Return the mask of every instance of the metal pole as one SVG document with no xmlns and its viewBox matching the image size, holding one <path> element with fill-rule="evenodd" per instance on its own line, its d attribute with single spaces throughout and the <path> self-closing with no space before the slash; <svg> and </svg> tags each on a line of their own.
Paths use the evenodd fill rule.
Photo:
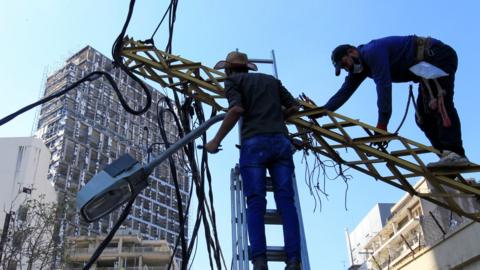
<svg viewBox="0 0 480 270">
<path fill-rule="evenodd" d="M 302 270 L 310 270 L 310 266 L 308 252 L 306 242 L 305 232 L 303 222 L 302 214 L 300 204 L 300 202 L 295 174 L 292 174 L 292 183 L 294 190 L 294 195 L 295 197 L 294 202 L 297 213 L 299 223 L 300 235 L 301 239 L 300 243 L 301 247 L 301 256 Z"/>
<path fill-rule="evenodd" d="M 239 169 L 238 164 L 235 168 L 235 182 L 236 191 L 235 189 L 236 196 L 235 201 L 236 207 L 237 225 L 235 229 L 237 230 L 237 246 L 239 251 L 238 256 L 239 269 L 244 270 L 248 269 L 248 255 L 245 251 L 245 246 L 249 247 L 248 246 L 248 239 L 244 233 L 245 229 L 245 222 L 243 212 L 244 207 L 242 198 L 243 196 L 242 191 L 242 187 L 241 178 L 239 173 Z"/>
<path fill-rule="evenodd" d="M 353 264 L 353 257 L 351 245 L 351 242 L 348 229 L 349 228 L 345 227 L 345 233 L 347 240 L 347 245 L 349 256 L 349 258 L 350 266 L 354 265 Z"/>
<path fill-rule="evenodd" d="M 7 239 L 9 228 L 12 212 L 13 211 L 11 211 L 6 214 L 4 224 L 1 238 L 0 243 L 0 262 L 1 264 L 3 253 L 3 249 Z"/>
<path fill-rule="evenodd" d="M 241 214 L 242 219 L 241 220 L 243 236 L 243 241 L 242 245 L 243 245 L 242 251 L 244 255 L 244 263 L 243 261 L 244 268 L 242 269 L 248 270 L 249 261 L 248 242 L 249 244 L 247 230 L 248 232 L 248 225 L 246 213 L 246 202 L 245 197 L 243 191 L 244 187 L 243 186 L 243 179 L 241 178 L 240 171 L 238 174 L 239 188 L 238 192 L 241 202 L 240 204 Z"/>
<path fill-rule="evenodd" d="M 445 231 L 437 219 L 431 211 L 429 211 L 429 213 L 433 219 L 435 223 L 439 228 L 441 231 L 444 237 L 446 234 L 446 232 Z"/>
<path fill-rule="evenodd" d="M 232 262 L 231 269 L 234 270 L 238 270 L 238 259 L 237 257 L 239 253 L 236 231 L 236 225 L 239 219 L 235 209 L 235 197 L 236 182 L 235 169 L 232 169 L 231 172 L 231 188 L 230 186 L 231 192 L 231 217 L 232 239 Z"/>
<path fill-rule="evenodd" d="M 273 49 L 272 48 L 271 55 L 272 53 L 272 58 L 274 73 L 275 78 L 279 79 L 278 78 L 278 74 L 276 62 L 275 53 Z"/>
<path fill-rule="evenodd" d="M 226 114 L 224 113 L 215 116 L 211 118 L 206 121 L 201 125 L 194 130 L 187 134 L 182 138 L 176 142 L 158 156 L 153 159 L 153 161 L 146 165 L 145 168 L 146 173 L 149 174 L 153 171 L 156 166 L 160 164 L 174 153 L 187 144 L 200 136 L 212 125 L 219 121 L 223 120 Z"/>
</svg>

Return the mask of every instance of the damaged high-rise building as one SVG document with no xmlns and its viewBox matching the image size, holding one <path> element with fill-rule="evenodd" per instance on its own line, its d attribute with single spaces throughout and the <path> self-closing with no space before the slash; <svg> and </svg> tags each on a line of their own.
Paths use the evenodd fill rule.
<svg viewBox="0 0 480 270">
<path fill-rule="evenodd" d="M 90 236 L 106 234 L 118 219 L 119 214 L 118 210 L 96 222 L 89 224 L 82 220 L 75 209 L 76 193 L 83 186 L 100 170 L 123 154 L 128 153 L 139 161 L 146 161 L 148 155 L 160 152 L 163 148 L 157 118 L 157 102 L 164 97 L 161 93 L 149 86 L 152 94 L 152 107 L 139 117 L 125 111 L 111 86 L 103 77 L 80 85 L 66 94 L 43 105 L 39 114 L 37 134 L 44 140 L 52 155 L 48 176 L 59 192 L 59 202 L 63 209 L 59 223 L 59 231 L 60 239 L 70 236 L 86 235 Z M 164 239 L 172 246 L 179 234 L 177 203 L 174 186 L 168 164 L 164 161 L 150 177 L 150 184 L 137 198 L 129 215 L 122 228 L 149 240 Z M 57 92 L 95 70 L 108 70 L 118 84 L 120 90 L 130 106 L 137 110 L 146 105 L 146 98 L 141 86 L 119 69 L 111 69 L 112 61 L 91 47 L 87 46 L 69 58 L 64 66 L 46 80 L 45 96 Z M 184 210 L 189 195 L 190 181 L 188 170 L 182 161 L 184 157 L 182 153 L 174 154 Z M 164 113 L 165 129 L 171 143 L 176 141 L 178 136 L 176 127 L 171 115 Z M 189 230 L 185 221 L 185 232 Z"/>
</svg>

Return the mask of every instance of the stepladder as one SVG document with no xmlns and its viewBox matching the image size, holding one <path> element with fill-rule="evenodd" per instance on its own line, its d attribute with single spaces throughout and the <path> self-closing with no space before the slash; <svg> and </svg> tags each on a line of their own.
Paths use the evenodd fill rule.
<svg viewBox="0 0 480 270">
<path fill-rule="evenodd" d="M 243 183 L 240 172 L 238 163 L 231 171 L 231 218 L 232 240 L 232 255 L 231 270 L 247 270 L 251 268 L 248 237 L 246 212 L 247 208 L 246 199 L 243 192 Z M 295 205 L 298 215 L 300 228 L 301 262 L 303 270 L 310 270 L 309 260 L 303 223 L 297 186 L 295 176 L 292 174 L 293 186 L 295 193 Z M 279 246 L 269 245 L 270 236 L 266 229 L 267 249 L 266 255 L 268 262 L 283 262 L 287 259 L 283 246 Z M 272 209 L 267 207 L 264 218 L 266 227 L 271 226 L 282 226 L 282 219 L 277 209 Z M 272 178 L 267 176 L 267 193 L 273 193 L 273 187 Z"/>
</svg>

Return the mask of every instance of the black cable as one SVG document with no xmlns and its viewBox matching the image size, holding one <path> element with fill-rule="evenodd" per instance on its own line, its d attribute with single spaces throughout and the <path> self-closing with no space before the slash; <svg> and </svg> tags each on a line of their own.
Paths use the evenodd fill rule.
<svg viewBox="0 0 480 270">
<path fill-rule="evenodd" d="M 191 201 L 193 190 L 193 180 L 190 184 L 189 196 L 187 206 L 185 212 L 184 223 L 186 222 L 191 203 Z M 178 128 L 180 132 L 178 133 L 183 134 L 183 130 L 180 125 L 180 122 L 175 114 L 174 116 L 177 127 Z M 177 238 L 175 243 L 174 250 L 173 254 L 175 254 L 179 243 L 179 238 Z M 187 250 L 187 255 L 182 264 L 187 264 L 188 266 L 189 255 L 188 257 L 188 252 Z M 174 255 L 170 259 L 169 264 L 167 269 L 170 269 L 173 262 Z M 184 229 L 185 224 L 182 224 L 182 225 Z M 171 111 L 173 112 L 173 108 Z"/>
<path fill-rule="evenodd" d="M 193 142 L 186 146 L 185 152 L 188 158 L 191 163 L 192 171 L 192 181 L 195 181 L 196 187 L 196 192 L 198 200 L 197 218 L 195 224 L 192 235 L 192 238 L 187 252 L 190 259 L 192 251 L 193 246 L 198 235 L 198 231 L 201 223 L 203 220 L 206 241 L 207 245 L 207 250 L 209 257 L 210 266 L 213 270 L 213 263 L 211 255 L 211 249 L 217 250 L 217 248 L 210 234 L 210 229 L 209 224 L 207 218 L 207 211 L 204 209 L 207 209 L 204 191 L 205 187 L 205 181 L 203 176 L 204 168 L 199 171 L 197 166 L 195 163 L 195 148 Z M 189 128 L 188 122 L 189 114 L 183 109 L 182 119 L 185 129 Z M 201 124 L 202 120 L 203 111 L 197 111 L 197 118 Z M 187 98 L 185 102 L 186 102 L 187 106 L 176 106 L 183 107 L 188 107 L 192 100 Z M 178 105 L 178 97 L 175 91 L 175 100 Z M 201 138 L 205 141 L 205 136 Z"/>
<path fill-rule="evenodd" d="M 145 137 L 145 143 L 147 158 L 147 162 L 150 163 L 150 154 L 148 141 L 149 135 L 149 131 L 148 126 L 144 126 L 143 130 L 144 130 L 146 134 Z"/>
<path fill-rule="evenodd" d="M 164 111 L 168 111 L 172 116 L 174 118 L 177 125 L 179 136 L 182 137 L 183 135 L 183 130 L 180 125 L 175 113 L 169 101 L 168 97 L 163 97 L 158 100 L 156 108 L 157 108 L 157 122 L 159 126 L 162 139 L 167 148 L 169 144 L 167 135 L 166 135 L 164 123 L 163 119 L 160 115 L 164 116 Z M 182 221 L 181 215 L 183 218 L 183 208 L 181 212 L 177 204 L 177 211 L 179 211 L 179 222 L 180 226 L 179 230 L 179 237 L 175 240 L 173 251 L 167 269 L 170 269 L 176 254 L 179 242 L 180 239 L 183 247 L 185 244 L 184 221 L 186 220 L 185 217 Z M 176 178 L 176 169 L 175 164 L 170 158 L 169 160 L 170 168 L 174 182 L 178 182 Z M 186 248 L 182 248 L 182 265 L 187 261 Z M 165 102 L 167 108 L 162 107 L 160 110 L 160 102 Z M 179 189 L 178 185 L 174 185 L 177 195 L 179 193 Z M 189 213 L 185 212 L 185 216 Z"/>
<path fill-rule="evenodd" d="M 152 34 L 149 41 L 151 41 L 152 44 L 154 44 L 154 43 L 153 39 L 157 31 L 163 22 L 166 17 L 166 16 L 171 9 L 172 5 L 172 1 L 171 1 L 168 7 L 165 12 L 156 28 Z"/>
<path fill-rule="evenodd" d="M 185 233 L 184 226 L 185 224 L 181 193 L 176 173 L 175 161 L 173 159 L 171 155 L 168 159 L 170 166 L 170 170 L 172 173 L 172 179 L 174 184 L 176 197 L 177 197 L 177 203 L 178 217 L 180 226 L 179 231 L 179 238 L 181 239 L 182 253 L 182 261 L 186 259 L 187 257 L 187 246 L 185 238 Z M 160 120 L 160 113 L 162 110 L 162 117 L 164 111 L 170 112 L 173 116 L 175 114 L 173 110 L 170 109 L 169 102 L 169 98 L 160 98 L 157 104 L 157 121 L 160 128 L 160 132 L 161 136 L 166 148 L 169 148 L 170 144 L 166 133 L 164 124 L 163 117 Z M 158 105 L 165 99 L 168 108 L 164 108 L 163 107 L 161 111 Z M 184 267 L 185 263 L 182 262 L 182 269 L 186 269 Z"/>
<path fill-rule="evenodd" d="M 411 83 L 409 86 L 409 95 L 408 95 L 406 108 L 402 119 L 398 127 L 395 131 L 394 134 L 398 134 L 399 131 L 403 125 L 406 118 L 408 114 L 410 103 L 411 101 L 414 105 L 414 106 L 416 110 L 416 106 L 413 94 L 413 87 Z"/>
<path fill-rule="evenodd" d="M 125 35 L 127 29 L 132 15 L 135 3 L 135 0 L 131 0 L 130 3 L 128 12 L 127 17 L 121 32 L 116 39 L 112 47 L 112 56 L 114 61 L 114 65 L 119 67 L 123 71 L 130 77 L 139 84 L 144 91 L 146 96 L 146 103 L 144 108 L 140 110 L 134 110 L 127 106 L 127 107 L 124 106 L 125 110 L 130 113 L 135 115 L 139 115 L 147 112 L 151 105 L 152 97 L 150 91 L 140 78 L 135 75 L 124 65 L 120 52 L 123 47 L 123 42 Z"/>
<path fill-rule="evenodd" d="M 195 241 L 195 247 L 192 259 L 191 260 L 190 259 L 191 263 L 188 269 L 189 270 L 191 270 L 191 268 L 193 265 L 193 263 L 195 259 L 197 252 L 198 245 L 198 241 Z"/>
<path fill-rule="evenodd" d="M 171 7 L 169 13 L 169 35 L 167 45 L 165 50 L 167 53 L 171 53 L 172 51 L 172 44 L 173 36 L 174 26 L 176 19 L 176 13 L 178 2 L 178 0 L 171 0 Z"/>
<path fill-rule="evenodd" d="M 208 165 L 204 167 L 202 165 L 201 174 L 199 171 L 195 161 L 195 150 L 194 141 L 185 146 L 184 151 L 191 165 L 192 180 L 196 186 L 196 192 L 199 202 L 197 212 L 197 217 L 187 252 L 187 258 L 190 259 L 193 247 L 197 238 L 200 225 L 203 222 L 205 229 L 205 235 L 207 246 L 207 250 L 209 254 L 210 267 L 213 269 L 213 264 L 211 251 L 216 254 L 215 259 L 218 268 L 221 269 L 221 264 L 220 259 L 221 251 L 216 230 L 215 218 L 211 218 L 214 229 L 214 237 L 213 239 L 210 233 L 210 227 L 207 218 L 209 216 L 207 213 L 208 207 L 206 203 L 204 191 L 205 185 L 204 175 L 205 170 L 209 170 Z M 193 101 L 192 99 L 186 98 L 185 103 L 181 105 L 176 91 L 174 93 L 174 99 L 177 108 L 181 108 L 180 113 L 181 120 L 185 133 L 188 133 L 190 129 L 190 123 L 189 118 L 194 115 L 190 109 L 190 105 Z M 197 116 L 197 120 L 201 123 L 204 121 L 203 110 L 199 107 L 194 111 Z M 205 144 L 206 137 L 204 133 L 202 138 Z M 217 239 L 215 242 L 214 238 Z"/>
<path fill-rule="evenodd" d="M 196 169 L 195 160 L 194 156 L 190 155 L 195 152 L 193 151 L 195 148 L 193 141 L 184 147 L 184 151 L 187 155 L 191 164 L 190 166 L 192 170 L 192 184 L 194 180 L 197 187 L 197 196 L 199 196 L 199 209 L 200 215 L 197 214 L 197 219 L 195 223 L 195 228 L 193 232 L 191 241 L 187 250 L 187 256 L 183 260 L 182 269 L 186 269 L 190 257 L 191 253 L 191 246 L 196 239 L 200 222 L 199 217 L 203 218 L 206 216 L 203 203 L 204 201 L 204 197 L 203 192 L 199 191 L 199 186 L 203 186 L 201 184 L 199 185 L 195 180 L 198 174 Z M 175 122 L 179 128 L 180 136 L 191 131 L 189 126 L 188 121 L 183 118 L 180 121 L 174 111 L 173 107 L 169 99 L 164 99 L 168 108 L 167 110 L 171 113 L 174 118 Z M 186 130 L 182 130 L 180 123 L 182 121 Z M 179 101 L 178 97 L 176 94 L 175 101 L 178 105 Z M 173 258 L 172 256 L 168 267 L 170 268 Z M 175 246 L 176 251 L 178 240 Z M 177 105 L 177 107 L 182 107 L 184 106 Z M 207 221 L 205 219 L 204 225 Z M 180 114 L 184 117 L 185 115 Z"/>
<path fill-rule="evenodd" d="M 191 241 L 187 250 L 187 258 L 183 260 L 182 268 L 188 266 L 188 262 L 191 254 L 192 246 L 197 238 L 199 226 L 202 219 L 204 224 L 206 235 L 207 249 L 209 253 L 210 263 L 213 270 L 213 265 L 211 260 L 211 256 L 210 247 L 212 246 L 214 250 L 218 250 L 213 243 L 208 224 L 207 215 L 205 209 L 205 194 L 203 193 L 204 187 L 204 182 L 202 179 L 199 184 L 196 180 L 198 177 L 198 172 L 197 168 L 195 164 L 194 149 L 195 149 L 193 141 L 185 146 L 184 150 L 188 158 L 191 163 L 192 173 L 192 177 L 195 182 L 197 189 L 196 193 L 199 200 L 199 207 L 197 213 L 197 218 L 192 235 Z M 182 118 L 181 122 L 183 123 L 185 129 L 185 133 L 191 132 L 190 131 L 189 123 L 187 114 L 181 114 Z M 177 107 L 184 107 L 179 104 L 179 99 L 175 91 L 175 102 Z M 172 114 L 174 110 L 171 103 L 167 102 L 167 106 L 169 106 L 169 110 Z M 175 122 L 179 125 L 179 120 L 174 113 Z M 187 104 L 193 101 L 187 99 L 186 102 Z M 171 260 L 169 264 L 170 266 L 172 261 Z M 202 123 L 202 120 L 199 121 Z"/>
<path fill-rule="evenodd" d="M 199 200 L 199 207 L 194 229 L 187 253 L 187 259 L 183 258 L 182 270 L 184 266 L 188 266 L 188 261 L 190 257 L 191 253 L 192 244 L 194 244 L 196 239 L 201 220 L 200 219 L 204 220 L 205 234 L 211 267 L 213 270 L 213 265 L 211 259 L 210 248 L 213 248 L 218 269 L 221 269 L 219 258 L 221 253 L 221 250 L 218 241 L 218 235 L 216 230 L 216 226 L 214 210 L 211 218 L 213 226 L 215 241 L 211 238 L 206 212 L 204 188 L 204 180 L 196 181 L 200 175 L 195 160 L 195 150 L 194 143 L 192 142 L 184 146 L 184 152 L 186 155 L 190 164 L 192 176 L 192 182 L 196 183 L 197 196 Z M 172 0 L 167 11 L 169 15 L 169 36 L 165 51 L 168 53 L 172 53 L 172 45 L 174 25 L 176 18 L 176 13 L 178 2 L 178 0 Z M 179 125 L 178 120 L 169 102 L 167 103 L 179 129 L 180 138 L 182 136 L 181 127 L 183 127 L 188 134 L 189 124 L 188 120 L 190 118 L 185 114 L 181 114 L 181 121 L 182 125 Z M 177 92 L 174 90 L 174 98 L 176 108 L 181 108 Z M 164 19 L 165 15 L 164 16 L 155 30 L 150 40 L 153 45 L 153 37 Z M 204 175 L 204 169 L 208 170 L 208 162 L 206 167 L 202 166 L 202 175 Z M 213 198 L 211 190 L 210 193 L 210 199 L 213 208 Z M 210 191 L 211 189 L 211 180 L 209 180 Z M 201 117 L 203 117 L 203 112 L 201 112 Z M 171 166 L 171 171 L 175 165 Z M 171 265 L 171 261 L 170 260 L 169 269 Z M 207 175 L 210 175 L 209 170 Z M 197 111 L 197 118 L 199 115 Z M 182 257 L 184 255 L 182 251 Z"/>
<path fill-rule="evenodd" d="M 140 115 L 147 111 L 151 105 L 151 93 L 142 81 L 131 72 L 123 63 L 120 54 L 120 52 L 123 46 L 123 39 L 131 17 L 135 3 L 135 0 L 131 0 L 126 21 L 112 48 L 112 55 L 114 59 L 114 63 L 120 67 L 125 73 L 137 82 L 138 82 L 144 91 L 146 96 L 146 104 L 144 108 L 140 110 L 135 110 L 131 108 L 123 97 L 118 87 L 113 78 L 109 73 L 102 71 L 95 71 L 88 74 L 81 79 L 75 82 L 71 85 L 60 91 L 22 108 L 19 110 L 5 117 L 0 120 L 0 126 L 8 122 L 17 116 L 37 106 L 63 95 L 80 84 L 86 81 L 92 81 L 104 76 L 111 85 L 116 93 L 123 108 L 128 112 L 135 115 Z"/>
<path fill-rule="evenodd" d="M 218 238 L 218 233 L 216 223 L 216 218 L 215 211 L 213 207 L 214 203 L 213 198 L 212 177 L 209 169 L 207 152 L 203 148 L 203 153 L 202 162 L 205 166 L 205 170 L 209 187 L 209 196 L 210 204 L 212 208 L 211 211 L 212 216 L 211 219 L 214 239 L 215 241 L 215 258 L 217 263 L 217 267 L 221 270 L 220 261 L 220 246 Z M 203 122 L 205 121 L 204 116 L 203 109 L 201 104 L 195 101 L 195 107 L 198 115 L 200 115 L 200 121 Z M 206 132 L 202 137 L 204 144 L 206 144 Z M 216 113 L 213 109 L 211 117 L 215 116 Z"/>
<path fill-rule="evenodd" d="M 138 194 L 131 198 L 130 200 L 127 204 L 118 220 L 107 236 L 97 248 L 87 263 L 83 268 L 83 270 L 89 270 L 90 268 L 95 262 L 109 243 L 114 236 L 116 232 L 126 218 L 128 216 L 132 206 Z"/>
<path fill-rule="evenodd" d="M 194 177 L 196 185 L 196 192 L 198 200 L 198 212 L 194 230 L 192 235 L 192 239 L 198 235 L 199 224 L 203 221 L 205 237 L 207 246 L 207 252 L 209 256 L 209 261 L 211 269 L 213 269 L 212 250 L 216 248 L 212 243 L 210 232 L 210 227 L 207 218 L 207 207 L 206 203 L 204 189 L 205 191 L 205 184 L 204 173 L 205 169 L 202 165 L 199 173 L 197 166 L 193 172 L 192 170 L 192 176 Z M 195 157 L 194 154 L 195 152 L 193 144 L 191 144 L 188 149 L 187 156 L 191 162 L 194 162 Z M 199 110 L 196 112 L 199 123 L 203 123 L 204 118 L 203 115 L 203 111 Z M 190 242 L 188 250 L 189 257 L 191 254 L 194 242 Z M 206 140 L 204 138 L 205 133 L 202 137 L 202 140 Z M 186 119 L 189 116 L 183 115 Z M 198 109 L 196 106 L 193 108 Z M 189 102 L 193 102 L 190 99 Z M 184 119 L 184 123 L 187 121 Z M 178 101 L 178 96 L 176 100 Z"/>
<path fill-rule="evenodd" d="M 193 146 L 194 142 L 191 142 L 184 147 L 184 152 L 187 156 L 188 159 L 191 164 L 192 170 L 192 178 L 196 180 L 197 174 L 197 169 L 195 163 L 195 159 L 192 155 L 194 147 Z M 180 114 L 181 119 L 179 120 L 176 114 L 172 114 L 174 115 L 175 122 L 177 126 L 181 132 L 179 132 L 180 136 L 183 136 L 183 132 L 188 133 L 191 131 L 190 127 L 189 122 L 183 114 Z M 183 259 L 182 265 L 182 269 L 187 269 L 183 266 L 188 266 L 188 262 L 190 254 L 190 250 L 191 242 L 190 242 L 187 249 L 186 254 L 186 258 Z M 180 104 L 179 98 L 177 92 L 175 91 L 173 92 L 174 96 L 175 104 L 178 108 L 183 108 Z M 174 112 L 172 104 L 171 104 L 168 99 L 166 104 L 171 112 Z M 198 229 L 193 232 L 191 241 L 193 241 L 197 237 Z M 200 225 L 200 221 L 197 215 L 197 219 L 194 226 L 198 227 Z M 203 210 L 203 204 L 199 198 L 199 207 L 200 205 L 199 211 Z M 168 270 L 170 269 L 172 260 L 170 261 Z M 190 100 L 186 100 L 186 103 L 192 101 Z M 171 82 L 172 80 L 170 77 L 169 79 Z M 195 181 L 196 185 L 198 183 Z M 184 111 L 180 111 L 181 113 Z M 183 129 L 181 128 L 183 125 Z M 183 105 L 187 106 L 186 104 Z M 197 192 L 198 194 L 198 187 Z"/>
<path fill-rule="evenodd" d="M 211 174 L 208 168 L 208 164 L 207 153 L 205 149 L 203 151 L 204 158 L 203 156 L 202 161 L 202 170 L 205 171 L 207 179 L 208 186 L 209 188 L 209 192 L 208 192 L 211 210 L 211 214 L 210 218 L 213 232 L 213 236 L 212 243 L 214 240 L 214 245 L 212 244 L 213 248 L 215 261 L 219 270 L 221 268 L 220 251 L 219 246 L 220 246 L 218 238 L 218 234 L 217 230 L 215 212 L 213 206 L 213 191 L 211 182 Z M 206 143 L 206 140 L 203 141 Z"/>
<path fill-rule="evenodd" d="M 102 76 L 106 78 L 109 83 L 112 87 L 118 98 L 123 108 L 131 113 L 135 114 L 137 112 L 130 109 L 127 103 L 123 97 L 116 83 L 111 74 L 103 71 L 95 71 L 88 74 L 79 80 L 78 80 L 69 86 L 67 86 L 62 90 L 52 94 L 38 101 L 26 106 L 11 114 L 5 117 L 0 120 L 0 126 L 8 122 L 16 117 L 21 114 L 37 106 L 45 103 L 55 98 L 62 96 L 82 83 L 88 81 L 92 81 L 96 80 Z"/>
<path fill-rule="evenodd" d="M 189 198 L 187 202 L 187 208 L 186 206 L 184 221 L 186 221 L 188 217 L 189 209 L 190 209 L 191 201 L 193 190 L 193 180 L 190 185 Z M 177 238 L 175 242 L 173 254 L 172 252 L 173 255 L 177 252 L 176 251 L 179 243 L 179 239 L 181 238 Z M 170 269 L 171 265 L 173 261 L 174 256 L 170 257 L 169 266 L 167 269 Z M 186 263 L 188 263 L 187 261 Z"/>
</svg>

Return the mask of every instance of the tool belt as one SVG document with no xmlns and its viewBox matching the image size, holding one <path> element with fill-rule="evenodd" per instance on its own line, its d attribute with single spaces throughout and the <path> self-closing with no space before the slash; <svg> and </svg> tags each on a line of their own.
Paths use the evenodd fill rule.
<svg viewBox="0 0 480 270">
<path fill-rule="evenodd" d="M 431 39 L 430 37 L 424 37 L 414 36 L 415 50 L 415 63 L 422 62 L 425 58 L 425 56 L 430 55 Z"/>
</svg>

